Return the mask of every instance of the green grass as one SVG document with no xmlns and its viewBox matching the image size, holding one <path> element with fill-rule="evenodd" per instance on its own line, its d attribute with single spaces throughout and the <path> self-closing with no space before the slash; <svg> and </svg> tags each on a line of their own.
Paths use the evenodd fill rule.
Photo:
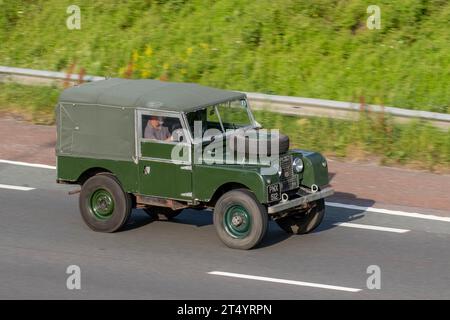
<svg viewBox="0 0 450 320">
<path fill-rule="evenodd" d="M 324 118 L 287 116 L 263 110 L 254 111 L 257 120 L 266 128 L 277 128 L 291 138 L 291 146 L 323 152 L 329 156 L 363 160 L 375 158 L 383 164 L 399 164 L 433 171 L 450 172 L 450 131 L 443 131 L 424 121 L 415 121 L 405 124 L 394 123 L 391 118 L 384 115 L 361 114 L 360 121 L 349 121 Z M 54 109 L 60 89 L 53 87 L 27 86 L 16 84 L 0 84 L 0 112 L 10 112 L 20 115 L 33 122 L 50 124 L 54 122 Z"/>
<path fill-rule="evenodd" d="M 54 110 L 61 90 L 55 87 L 43 86 L 29 86 L 17 84 L 0 84 L 0 113 L 12 113 L 34 123 L 43 124 L 54 124 Z"/>
<path fill-rule="evenodd" d="M 369 103 L 450 113 L 450 3 L 446 0 L 376 0 L 381 9 L 381 30 L 368 30 L 365 25 L 368 15 L 365 10 L 372 0 L 257 0 L 216 0 L 76 1 L 81 9 L 81 30 L 67 30 L 66 25 L 66 8 L 75 2 L 71 0 L 0 0 L 0 64 L 41 69 L 67 70 L 72 63 L 76 63 L 75 72 L 83 68 L 90 74 L 114 76 L 130 75 L 135 78 L 158 78 L 176 81 L 191 81 L 222 88 L 347 101 L 358 101 L 362 98 Z"/>
</svg>

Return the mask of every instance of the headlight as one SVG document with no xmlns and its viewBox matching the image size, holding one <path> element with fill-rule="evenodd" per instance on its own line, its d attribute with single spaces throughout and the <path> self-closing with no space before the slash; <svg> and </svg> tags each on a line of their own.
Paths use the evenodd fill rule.
<svg viewBox="0 0 450 320">
<path fill-rule="evenodd" d="M 302 162 L 301 158 L 295 158 L 293 161 L 293 168 L 296 173 L 298 173 L 302 172 L 302 171 L 304 167 L 303 160 Z"/>
<path fill-rule="evenodd" d="M 281 166 L 278 166 L 278 175 L 280 178 L 282 174 L 282 170 Z"/>
</svg>

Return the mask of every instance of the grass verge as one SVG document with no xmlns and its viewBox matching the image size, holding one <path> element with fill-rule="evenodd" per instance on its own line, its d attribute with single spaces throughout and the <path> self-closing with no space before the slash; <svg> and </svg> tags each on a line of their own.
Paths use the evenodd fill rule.
<svg viewBox="0 0 450 320">
<path fill-rule="evenodd" d="M 57 102 L 61 90 L 59 88 L 51 86 L 30 86 L 11 83 L 4 84 L 0 83 L 0 114 L 12 114 L 31 122 L 38 124 L 54 124 L 54 108 Z"/>
</svg>

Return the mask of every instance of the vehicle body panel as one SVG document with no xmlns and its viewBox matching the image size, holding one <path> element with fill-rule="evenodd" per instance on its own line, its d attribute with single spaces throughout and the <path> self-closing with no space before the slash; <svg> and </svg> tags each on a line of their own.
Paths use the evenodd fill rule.
<svg viewBox="0 0 450 320">
<path fill-rule="evenodd" d="M 88 158 L 83 157 L 63 156 L 57 156 L 57 177 L 59 181 L 62 181 L 75 183 L 84 175 L 82 174 L 90 170 L 103 169 L 114 174 L 119 180 L 123 188 L 126 192 L 135 193 L 139 191 L 139 178 L 136 163 L 132 161 L 113 160 Z"/>
<path fill-rule="evenodd" d="M 202 201 L 208 202 L 213 196 L 216 191 L 222 186 L 228 183 L 240 184 L 252 190 L 258 200 L 262 203 L 267 203 L 267 198 L 265 188 L 266 184 L 262 176 L 254 169 L 249 169 L 243 166 L 235 165 L 218 165 L 198 164 L 193 166 L 193 183 L 194 197 Z"/>
<path fill-rule="evenodd" d="M 163 143 L 155 141 L 148 141 L 142 140 L 140 144 L 139 169 L 139 194 L 183 200 L 192 200 L 192 170 L 189 159 L 185 161 L 176 161 L 172 160 L 172 152 L 176 145 L 172 143 Z M 189 150 L 189 146 L 185 146 L 184 150 Z"/>
</svg>

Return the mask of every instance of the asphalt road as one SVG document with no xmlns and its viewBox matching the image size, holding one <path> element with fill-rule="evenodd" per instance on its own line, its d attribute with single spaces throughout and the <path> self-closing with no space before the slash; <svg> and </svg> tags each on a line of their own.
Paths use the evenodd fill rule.
<svg viewBox="0 0 450 320">
<path fill-rule="evenodd" d="M 124 231 L 113 234 L 104 234 L 91 231 L 82 221 L 78 211 L 78 195 L 69 196 L 66 192 L 76 187 L 55 184 L 55 170 L 4 164 L 0 165 L 0 299 L 327 299 L 450 299 L 450 221 L 441 221 L 329 206 L 325 220 L 316 232 L 301 236 L 288 236 L 271 221 L 268 234 L 260 247 L 249 251 L 232 250 L 224 246 L 215 234 L 211 212 L 186 210 L 172 222 L 153 221 L 140 210 L 134 210 L 131 218 Z M 78 265 L 81 270 L 81 290 L 68 290 L 66 285 L 68 265 Z M 368 277 L 367 268 L 372 265 L 379 266 L 381 273 L 381 289 L 368 289 L 366 282 Z M 8 190 L 9 186 L 28 187 L 32 190 Z M 232 277 L 216 274 L 212 271 L 232 273 Z M 397 208 L 407 213 L 413 209 L 407 207 Z M 351 223 L 338 227 L 338 223 Z"/>
</svg>

